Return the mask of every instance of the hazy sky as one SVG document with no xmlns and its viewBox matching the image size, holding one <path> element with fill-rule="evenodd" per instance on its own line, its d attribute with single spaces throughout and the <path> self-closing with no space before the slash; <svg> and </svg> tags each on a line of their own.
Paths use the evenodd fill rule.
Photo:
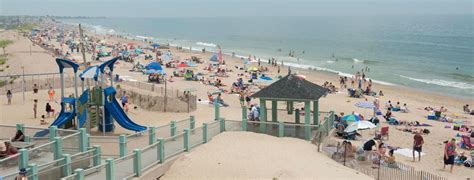
<svg viewBox="0 0 474 180">
<path fill-rule="evenodd" d="M 358 15 L 399 14 L 473 14 L 474 7 L 472 0 L 0 0 L 0 15 L 48 15 L 71 16 L 96 16 L 119 17 L 150 17 L 203 16 L 207 17 L 218 16 L 289 16 L 346 15 Z"/>
</svg>

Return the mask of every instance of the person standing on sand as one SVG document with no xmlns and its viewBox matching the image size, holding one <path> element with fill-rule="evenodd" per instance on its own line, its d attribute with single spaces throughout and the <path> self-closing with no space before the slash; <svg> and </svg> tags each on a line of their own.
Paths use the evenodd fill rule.
<svg viewBox="0 0 474 180">
<path fill-rule="evenodd" d="M 278 66 L 277 69 L 277 73 L 280 74 L 280 66 Z"/>
<path fill-rule="evenodd" d="M 128 112 L 128 108 L 126 108 L 128 103 L 128 94 L 127 96 L 126 91 L 124 91 L 122 96 L 121 99 L 122 107 L 126 110 L 124 111 Z"/>
<path fill-rule="evenodd" d="M 37 94 L 38 93 L 38 89 L 39 89 L 37 85 L 38 84 L 34 84 L 33 89 L 34 94 Z"/>
<path fill-rule="evenodd" d="M 48 91 L 49 102 L 54 101 L 56 101 L 54 99 L 55 93 L 54 89 L 51 87 L 50 87 Z"/>
<path fill-rule="evenodd" d="M 33 109 L 34 115 L 35 120 L 37 117 L 37 106 L 38 100 L 36 99 L 34 99 Z"/>
<path fill-rule="evenodd" d="M 11 90 L 7 90 L 6 97 L 7 95 L 8 105 L 11 105 L 12 95 L 12 94 Z"/>
<path fill-rule="evenodd" d="M 243 90 L 240 90 L 239 94 L 239 98 L 241 106 L 242 107 L 244 107 L 245 96 Z"/>
<path fill-rule="evenodd" d="M 414 136 L 413 149 L 413 161 L 415 161 L 415 151 L 418 152 L 419 160 L 420 162 L 421 160 L 422 145 L 424 144 L 424 142 L 423 138 L 419 132 L 416 132 Z"/>
<path fill-rule="evenodd" d="M 444 162 L 443 171 L 446 167 L 446 165 L 451 165 L 450 169 L 450 173 L 454 172 L 453 171 L 454 164 L 454 160 L 456 155 L 456 149 L 455 140 L 454 138 L 450 140 L 452 141 L 446 142 L 446 144 L 444 150 Z"/>
</svg>

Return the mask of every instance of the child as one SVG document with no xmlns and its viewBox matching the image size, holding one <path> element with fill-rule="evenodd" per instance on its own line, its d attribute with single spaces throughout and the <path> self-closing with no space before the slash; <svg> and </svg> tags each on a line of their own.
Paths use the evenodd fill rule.
<svg viewBox="0 0 474 180">
<path fill-rule="evenodd" d="M 40 125 L 46 125 L 47 123 L 45 120 L 45 116 L 43 115 L 41 116 Z"/>
</svg>

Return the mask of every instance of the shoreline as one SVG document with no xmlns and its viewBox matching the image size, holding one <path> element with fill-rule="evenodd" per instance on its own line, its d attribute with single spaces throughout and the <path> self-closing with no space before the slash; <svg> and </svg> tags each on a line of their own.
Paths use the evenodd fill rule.
<svg viewBox="0 0 474 180">
<path fill-rule="evenodd" d="M 117 31 L 114 29 L 106 27 L 102 25 L 94 25 L 85 23 L 84 26 L 92 35 L 107 36 L 109 35 L 114 36 L 120 36 L 125 39 L 140 42 L 147 40 L 160 43 L 161 44 L 169 44 L 170 47 L 180 47 L 184 50 L 190 50 L 191 47 L 193 52 L 200 52 L 200 48 L 206 48 L 206 53 L 209 52 L 216 53 L 216 44 L 206 40 L 194 41 L 183 39 L 177 39 L 161 37 L 156 37 L 149 35 L 139 35 L 122 31 Z M 474 100 L 474 96 L 467 95 L 463 93 L 459 94 L 454 94 L 421 87 L 413 87 L 408 85 L 384 81 L 376 78 L 366 78 L 372 80 L 374 84 L 386 86 L 400 87 L 416 91 L 419 93 L 429 93 L 436 96 L 448 96 L 452 98 L 460 100 L 467 99 Z M 338 70 L 307 64 L 297 64 L 300 62 L 292 61 L 283 61 L 285 65 L 296 69 L 310 71 L 314 71 L 326 73 L 333 73 L 339 76 L 345 76 L 350 77 L 356 75 L 352 73 L 342 72 Z M 231 51 L 227 52 L 224 47 L 222 54 L 227 57 L 236 58 L 247 58 L 249 57 L 238 53 L 233 57 Z M 188 41 L 195 44 L 191 46 L 181 46 L 179 42 L 174 42 L 181 40 Z M 60 23 L 69 26 L 74 27 L 78 23 L 60 21 Z M 433 84 L 434 87 L 464 89 L 455 87 Z M 262 65 L 269 59 L 268 58 L 256 56 L 257 59 L 262 59 Z M 105 31 L 100 33 L 94 31 L 98 27 Z M 415 81 L 416 83 L 431 84 L 425 82 Z M 255 52 L 249 53 L 245 52 L 244 54 L 252 55 Z M 278 60 L 279 65 L 282 61 Z M 360 62 L 365 60 L 356 60 Z M 414 80 L 405 80 L 409 82 Z M 277 55 L 273 57 L 279 56 Z"/>
</svg>

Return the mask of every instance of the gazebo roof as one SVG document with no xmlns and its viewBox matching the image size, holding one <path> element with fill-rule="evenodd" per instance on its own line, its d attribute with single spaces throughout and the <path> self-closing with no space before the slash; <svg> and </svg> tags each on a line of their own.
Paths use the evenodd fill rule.
<svg viewBox="0 0 474 180">
<path fill-rule="evenodd" d="M 328 89 L 313 83 L 295 75 L 291 74 L 286 76 L 268 86 L 250 96 L 256 98 L 268 99 L 287 100 L 298 100 L 302 101 L 313 100 L 317 100 L 323 96 L 327 95 Z"/>
</svg>

